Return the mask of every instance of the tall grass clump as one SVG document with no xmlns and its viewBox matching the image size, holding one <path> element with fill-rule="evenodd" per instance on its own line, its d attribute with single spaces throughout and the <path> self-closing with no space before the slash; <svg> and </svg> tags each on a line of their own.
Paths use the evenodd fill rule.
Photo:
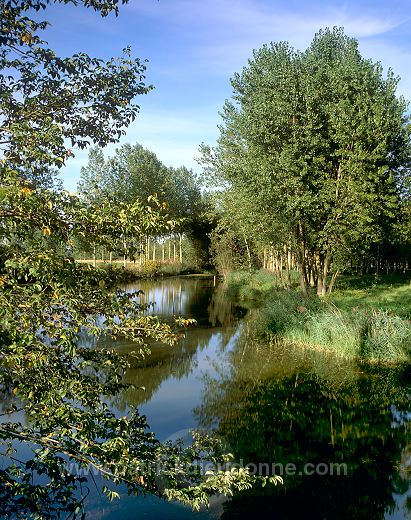
<svg viewBox="0 0 411 520">
<path fill-rule="evenodd" d="M 322 308 L 317 312 L 306 312 L 304 330 L 299 330 L 291 331 L 291 336 L 295 342 L 310 344 L 317 346 L 336 352 L 343 357 L 347 358 L 356 357 L 358 353 L 358 328 L 349 315 L 349 314 L 331 305 L 323 304 Z"/>
<path fill-rule="evenodd" d="M 275 341 L 284 340 L 307 347 L 318 348 L 332 352 L 344 358 L 357 358 L 365 361 L 380 362 L 401 362 L 411 360 L 411 325 L 410 321 L 381 310 L 374 310 L 340 309 L 328 301 L 324 301 L 313 295 L 307 297 L 295 291 L 291 292 L 277 292 L 268 300 L 261 311 L 258 326 L 258 330 L 264 335 Z"/>
<path fill-rule="evenodd" d="M 374 310 L 371 315 L 365 316 L 360 321 L 360 356 L 366 359 L 371 358 L 380 361 L 406 361 L 411 359 L 411 322 L 395 315 L 392 315 L 385 311 L 376 311 Z"/>
</svg>

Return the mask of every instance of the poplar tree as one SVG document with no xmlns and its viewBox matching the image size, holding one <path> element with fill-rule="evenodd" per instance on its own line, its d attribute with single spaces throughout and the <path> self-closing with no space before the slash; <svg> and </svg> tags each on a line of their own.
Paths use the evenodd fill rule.
<svg viewBox="0 0 411 520">
<path fill-rule="evenodd" d="M 256 51 L 246 67 L 232 77 L 233 97 L 224 104 L 219 140 L 215 148 L 202 146 L 206 174 L 213 177 L 217 184 L 223 182 L 240 197 L 248 196 L 268 229 L 283 230 L 282 236 L 276 236 L 279 242 L 290 243 L 298 262 L 303 291 L 308 289 L 310 274 L 315 278 L 318 294 L 323 295 L 327 289 L 327 276 L 331 267 L 335 275 L 352 253 L 363 254 L 373 245 L 383 240 L 387 224 L 395 220 L 410 164 L 410 128 L 406 101 L 395 94 L 399 79 L 389 70 L 384 77 L 382 65 L 361 57 L 356 40 L 345 35 L 342 28 L 320 30 L 306 52 L 298 52 L 285 42 L 268 44 Z"/>
</svg>

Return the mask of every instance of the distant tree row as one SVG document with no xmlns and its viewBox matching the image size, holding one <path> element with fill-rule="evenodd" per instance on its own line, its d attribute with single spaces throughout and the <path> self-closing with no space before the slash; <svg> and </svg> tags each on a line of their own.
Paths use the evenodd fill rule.
<svg viewBox="0 0 411 520">
<path fill-rule="evenodd" d="M 256 263 L 275 270 L 280 265 L 298 268 L 303 291 L 315 285 L 319 295 L 331 289 L 338 272 L 348 268 L 359 270 L 407 269 L 410 256 L 410 120 L 405 99 L 395 96 L 399 79 L 389 70 L 385 78 L 381 64 L 363 58 L 359 53 L 357 41 L 346 36 L 341 28 L 321 30 L 306 51 L 298 52 L 284 42 L 264 46 L 255 52 L 243 71 L 232 78 L 233 97 L 224 104 L 219 140 L 214 148 L 202 144 L 202 159 L 205 179 L 209 185 L 220 188 L 216 201 L 222 218 L 214 234 L 213 247 L 217 264 L 226 269 L 240 266 L 250 268 Z"/>
<path fill-rule="evenodd" d="M 148 261 L 177 262 L 182 263 L 186 261 L 199 267 L 208 262 L 208 234 L 210 225 L 207 215 L 207 204 L 202 196 L 198 182 L 193 172 L 184 166 L 176 168 L 164 165 L 153 152 L 138 145 L 125 144 L 116 150 L 115 154 L 106 160 L 101 149 L 97 147 L 91 149 L 87 165 L 81 169 L 81 176 L 78 186 L 80 198 L 95 208 L 95 216 L 100 212 L 108 212 L 120 205 L 124 205 L 123 221 L 129 223 L 121 230 L 122 220 L 113 221 L 113 233 L 107 239 L 107 233 L 103 230 L 96 230 L 93 241 L 86 240 L 77 244 L 77 248 L 87 254 L 91 244 L 95 260 L 97 248 L 103 256 L 106 252 L 110 259 L 115 255 L 121 254 L 126 265 L 127 258 L 143 264 Z M 133 228 L 133 219 L 126 209 L 128 205 L 136 203 L 144 205 L 148 200 L 156 200 L 163 212 L 168 215 L 171 228 L 165 229 L 158 228 L 155 233 Z"/>
</svg>

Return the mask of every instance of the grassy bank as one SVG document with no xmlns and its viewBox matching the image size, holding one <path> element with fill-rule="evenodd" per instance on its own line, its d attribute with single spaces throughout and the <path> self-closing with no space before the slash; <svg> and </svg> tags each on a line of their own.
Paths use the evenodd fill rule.
<svg viewBox="0 0 411 520">
<path fill-rule="evenodd" d="M 165 276 L 174 276 L 190 274 L 200 274 L 199 270 L 192 266 L 175 262 L 170 262 L 148 261 L 141 265 L 138 263 L 128 262 L 125 268 L 122 261 L 118 260 L 119 261 L 113 261 L 111 266 L 108 262 L 98 261 L 96 263 L 96 268 L 110 272 L 115 279 L 120 282 L 132 281 L 137 279 L 158 277 Z M 82 264 L 93 265 L 93 260 L 78 260 L 76 261 Z"/>
<path fill-rule="evenodd" d="M 336 285 L 336 289 L 331 295 L 327 296 L 327 300 L 333 303 L 339 308 L 347 310 L 371 310 L 381 309 L 406 319 L 411 319 L 411 278 L 410 274 L 390 274 L 377 277 L 373 275 L 367 275 L 360 277 L 348 276 L 342 277 Z"/>
<path fill-rule="evenodd" d="M 229 272 L 225 280 L 225 290 L 227 295 L 233 299 L 247 302 L 251 300 L 259 302 L 263 301 L 267 296 L 272 293 L 273 289 L 282 289 L 284 286 L 284 281 L 270 272 L 262 270 L 252 273 L 241 271 Z M 291 279 L 293 286 L 298 284 L 299 276 L 297 272 L 291 272 Z"/>
<path fill-rule="evenodd" d="M 264 302 L 257 320 L 257 330 L 274 341 L 285 340 L 308 347 L 319 348 L 333 352 L 345 358 L 356 358 L 368 361 L 389 362 L 402 362 L 411 360 L 411 286 L 408 278 L 390 275 L 376 279 L 372 277 L 367 279 L 357 278 L 342 278 L 336 291 L 322 300 L 315 295 L 304 296 L 298 290 L 286 291 L 276 291 L 273 276 L 268 273 L 258 273 L 241 278 L 239 274 L 233 273 L 227 280 L 227 294 L 245 298 L 247 294 L 260 297 Z M 237 288 L 241 282 L 245 283 L 241 289 Z"/>
</svg>

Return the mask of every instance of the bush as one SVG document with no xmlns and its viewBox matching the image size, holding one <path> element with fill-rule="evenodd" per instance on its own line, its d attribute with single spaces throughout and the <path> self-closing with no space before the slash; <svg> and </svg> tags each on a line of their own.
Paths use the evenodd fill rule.
<svg viewBox="0 0 411 520">
<path fill-rule="evenodd" d="M 362 323 L 362 327 L 360 331 L 360 356 L 367 359 L 371 357 L 372 359 L 385 361 L 406 360 L 410 358 L 411 350 L 411 328 L 410 321 L 383 311 L 374 311 L 370 316 L 366 316 Z"/>
<path fill-rule="evenodd" d="M 142 264 L 139 268 L 139 272 L 141 276 L 146 277 L 153 277 L 157 275 L 161 265 L 161 263 L 156 261 L 148 260 Z"/>
</svg>

